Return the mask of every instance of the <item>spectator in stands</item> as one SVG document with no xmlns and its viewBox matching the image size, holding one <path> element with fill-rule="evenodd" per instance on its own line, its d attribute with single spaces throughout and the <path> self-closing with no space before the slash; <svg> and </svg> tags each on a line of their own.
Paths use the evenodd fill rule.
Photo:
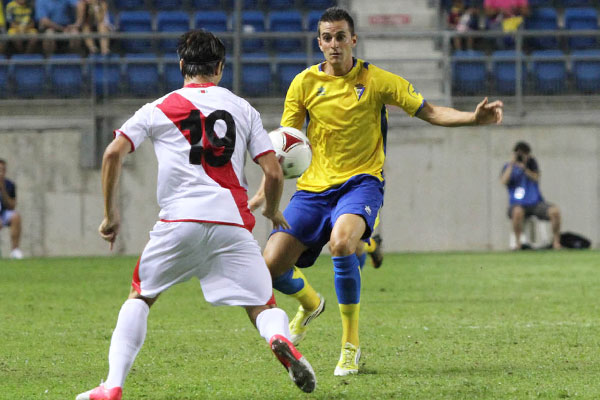
<svg viewBox="0 0 600 400">
<path fill-rule="evenodd" d="M 24 258 L 19 246 L 21 232 L 21 218 L 19 213 L 15 210 L 16 204 L 16 185 L 11 181 L 5 178 L 6 168 L 6 164 L 5 160 L 0 159 L 0 229 L 4 226 L 10 226 L 11 232 L 11 246 L 12 244 L 11 258 L 19 259 Z"/>
<path fill-rule="evenodd" d="M 487 20 L 486 24 L 488 29 L 510 33 L 515 31 L 523 26 L 524 18 L 528 16 L 530 12 L 528 0 L 484 0 L 483 7 Z M 497 44 L 499 48 L 511 47 L 515 44 L 512 38 L 499 38 Z"/>
<path fill-rule="evenodd" d="M 84 33 L 98 32 L 104 34 L 108 33 L 110 29 L 108 10 L 108 6 L 106 0 L 80 0 L 77 4 L 77 17 L 75 25 Z M 98 48 L 94 40 L 90 38 L 84 40 L 86 46 L 90 54 L 98 53 Z M 101 54 L 105 55 L 110 52 L 108 38 L 103 38 L 99 40 Z"/>
<path fill-rule="evenodd" d="M 0 35 L 2 35 L 7 32 L 6 31 L 6 26 L 5 22 L 4 11 L 2 5 L 3 3 L 0 2 Z M 1 40 L 0 41 L 0 54 L 4 54 L 5 46 L 5 42 Z"/>
<path fill-rule="evenodd" d="M 507 186 L 509 197 L 509 204 L 508 215 L 511 220 L 516 240 L 516 248 L 521 249 L 521 235 L 525 218 L 533 216 L 543 220 L 550 220 L 553 233 L 553 240 L 552 247 L 560 250 L 560 231 L 561 217 L 559 207 L 545 201 L 539 189 L 540 172 L 536 160 L 531 154 L 531 148 L 526 142 L 520 141 L 514 146 L 512 159 L 504 165 L 500 179 L 503 184 Z"/>
<path fill-rule="evenodd" d="M 38 26 L 41 32 L 47 34 L 65 33 L 66 34 L 75 34 L 80 33 L 74 23 L 75 8 L 78 0 L 36 0 L 35 9 L 35 14 L 38 21 Z M 62 47 L 65 43 L 65 40 L 45 39 L 43 42 L 43 51 L 47 57 L 55 52 L 57 45 L 59 46 L 59 51 L 65 51 Z M 68 39 L 68 51 L 75 53 L 79 52 L 81 48 L 81 41 L 78 39 Z"/>
<path fill-rule="evenodd" d="M 478 10 L 474 5 L 472 1 L 465 2 L 464 0 L 453 0 L 448 16 L 448 26 L 449 28 L 458 32 L 466 32 L 478 29 Z M 473 37 L 468 37 L 464 38 L 454 36 L 453 41 L 454 50 L 463 50 L 463 38 L 466 43 L 466 49 L 473 49 L 474 39 Z"/>
<path fill-rule="evenodd" d="M 6 7 L 6 18 L 8 25 L 8 35 L 33 34 L 37 33 L 33 16 L 33 9 L 27 4 L 27 0 L 11 0 Z M 24 41 L 19 39 L 12 40 L 12 44 L 16 53 L 32 53 L 36 51 L 37 39 L 32 38 L 27 41 L 27 45 L 25 45 Z"/>
</svg>

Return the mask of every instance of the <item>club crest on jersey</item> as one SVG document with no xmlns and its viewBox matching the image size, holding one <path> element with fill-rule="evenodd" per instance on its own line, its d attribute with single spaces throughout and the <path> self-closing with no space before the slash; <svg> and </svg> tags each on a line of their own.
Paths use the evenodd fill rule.
<svg viewBox="0 0 600 400">
<path fill-rule="evenodd" d="M 356 84 L 355 86 L 355 90 L 357 97 L 358 101 L 361 98 L 365 90 L 365 86 L 361 84 Z"/>
<path fill-rule="evenodd" d="M 321 87 L 318 88 L 317 92 L 317 96 L 321 96 L 325 95 L 325 88 L 321 86 Z"/>
</svg>

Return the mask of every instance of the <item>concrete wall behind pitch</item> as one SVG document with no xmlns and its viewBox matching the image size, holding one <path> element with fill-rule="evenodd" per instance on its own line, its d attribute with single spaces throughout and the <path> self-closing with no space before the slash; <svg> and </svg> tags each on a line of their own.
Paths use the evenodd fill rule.
<svg viewBox="0 0 600 400">
<path fill-rule="evenodd" d="M 386 251 L 475 250 L 507 250 L 510 227 L 506 217 L 507 197 L 505 188 L 498 181 L 501 166 L 510 158 L 512 146 L 519 140 L 529 141 L 542 171 L 541 188 L 546 199 L 560 206 L 563 213 L 563 231 L 574 231 L 589 237 L 596 246 L 600 235 L 600 214 L 598 208 L 600 197 L 600 128 L 586 126 L 565 128 L 549 126 L 517 127 L 481 127 L 448 129 L 429 126 L 419 121 L 417 127 L 392 128 L 388 135 L 386 174 L 386 192 L 381 225 Z M 97 231 L 103 212 L 99 169 L 82 169 L 79 164 L 82 129 L 56 129 L 46 130 L 0 132 L 0 157 L 8 161 L 8 176 L 16 181 L 18 186 L 18 208 L 24 219 L 22 250 L 29 256 L 87 255 L 109 254 L 107 244 L 98 237 Z M 158 215 L 155 196 L 156 160 L 152 147 L 148 141 L 128 157 L 120 184 L 120 204 L 122 212 L 121 232 L 114 251 L 121 254 L 139 254 Z M 264 244 L 270 228 L 268 221 L 258 214 L 255 235 L 260 243 Z M 260 169 L 250 162 L 247 171 L 252 194 L 260 179 Z M 4 229 L 0 233 L 1 247 L 4 257 L 8 252 L 8 231 Z M 293 180 L 286 183 L 284 205 L 294 191 Z"/>
</svg>

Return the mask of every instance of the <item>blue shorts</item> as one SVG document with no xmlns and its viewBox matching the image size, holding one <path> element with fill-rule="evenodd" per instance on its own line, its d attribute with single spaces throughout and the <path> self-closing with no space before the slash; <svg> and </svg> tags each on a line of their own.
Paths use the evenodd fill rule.
<svg viewBox="0 0 600 400">
<path fill-rule="evenodd" d="M 291 229 L 274 229 L 271 234 L 278 232 L 284 232 L 293 236 L 309 247 L 296 262 L 296 266 L 303 268 L 312 266 L 319 255 L 323 247 L 330 239 L 331 232 L 336 221 L 342 214 L 353 214 L 363 216 L 367 226 L 361 238 L 370 238 L 379 210 L 383 204 L 384 183 L 372 175 L 362 174 L 353 177 L 340 186 L 318 193 L 299 190 L 295 193 L 283 213 Z"/>
<path fill-rule="evenodd" d="M 14 210 L 3 210 L 1 211 L 0 212 L 0 222 L 1 222 L 0 226 L 10 226 L 13 216 L 15 212 Z"/>
</svg>

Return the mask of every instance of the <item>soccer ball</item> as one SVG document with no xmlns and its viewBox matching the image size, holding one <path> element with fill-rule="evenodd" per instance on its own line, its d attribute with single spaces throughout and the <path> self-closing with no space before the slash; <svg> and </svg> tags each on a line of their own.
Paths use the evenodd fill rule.
<svg viewBox="0 0 600 400">
<path fill-rule="evenodd" d="M 310 165 L 312 157 L 312 152 L 310 144 L 307 137 L 300 130 L 289 127 L 281 127 L 270 132 L 269 136 L 274 147 L 276 155 L 279 161 L 286 179 L 291 179 L 299 177 Z"/>
</svg>

